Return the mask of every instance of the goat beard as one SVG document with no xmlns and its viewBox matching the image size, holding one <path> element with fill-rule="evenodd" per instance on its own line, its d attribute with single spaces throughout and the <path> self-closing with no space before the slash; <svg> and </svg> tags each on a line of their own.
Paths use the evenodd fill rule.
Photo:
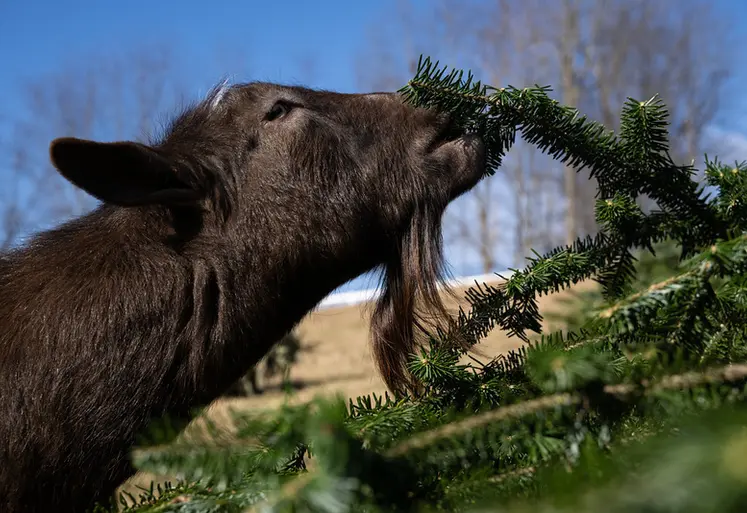
<svg viewBox="0 0 747 513">
<path fill-rule="evenodd" d="M 422 207 L 413 216 L 402 236 L 391 259 L 383 266 L 382 293 L 375 305 L 371 321 L 371 340 L 374 359 L 382 379 L 392 392 L 419 394 L 421 388 L 410 373 L 408 367 L 409 360 L 429 338 L 439 332 L 450 335 L 444 342 L 457 345 L 466 351 L 469 347 L 455 328 L 455 322 L 444 303 L 443 296 L 457 297 L 451 289 L 445 285 L 444 274 L 443 243 L 441 228 L 442 212 Z"/>
</svg>

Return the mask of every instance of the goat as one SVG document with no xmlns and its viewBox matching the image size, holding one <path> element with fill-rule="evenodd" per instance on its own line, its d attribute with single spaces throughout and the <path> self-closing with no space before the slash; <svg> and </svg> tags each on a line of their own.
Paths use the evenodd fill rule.
<svg viewBox="0 0 747 513">
<path fill-rule="evenodd" d="M 50 142 L 50 161 L 62 177 L 101 202 L 91 211 L 35 236 L 0 257 L 0 510 L 6 513 L 80 512 L 111 497 L 117 486 L 133 474 L 128 453 L 137 436 L 157 416 L 187 418 L 196 406 L 206 405 L 225 391 L 331 291 L 363 273 L 380 268 L 384 288 L 372 318 L 372 349 L 378 368 L 389 389 L 400 390 L 409 381 L 405 363 L 416 342 L 413 327 L 427 317 L 414 307 L 418 298 L 435 317 L 445 312 L 436 287 L 442 281 L 441 216 L 449 203 L 472 188 L 484 176 L 485 146 L 479 136 L 460 132 L 448 114 L 405 104 L 397 93 L 348 94 L 261 82 L 221 85 L 176 116 L 157 140 L 103 142 L 64 137 Z"/>
</svg>

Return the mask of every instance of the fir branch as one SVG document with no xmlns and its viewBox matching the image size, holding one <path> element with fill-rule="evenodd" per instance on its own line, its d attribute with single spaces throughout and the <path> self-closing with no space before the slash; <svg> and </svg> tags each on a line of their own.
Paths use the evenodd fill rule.
<svg viewBox="0 0 747 513">
<path fill-rule="evenodd" d="M 435 429 L 415 436 L 394 447 L 386 452 L 386 456 L 391 458 L 401 456 L 415 450 L 424 448 L 436 441 L 449 438 L 494 422 L 520 417 L 553 407 L 566 406 L 580 403 L 580 398 L 568 393 L 542 397 L 531 401 L 526 401 L 477 415 L 471 416 L 461 421 L 445 425 Z"/>
<path fill-rule="evenodd" d="M 500 125 L 519 127 L 525 139 L 557 160 L 580 170 L 590 168 L 590 178 L 598 178 L 601 199 L 609 198 L 616 192 L 624 191 L 631 195 L 646 194 L 670 212 L 695 221 L 695 224 L 706 227 L 719 236 L 725 236 L 725 228 L 705 200 L 700 197 L 700 190 L 692 180 L 693 170 L 689 167 L 676 166 L 667 155 L 657 167 L 668 172 L 649 173 L 629 161 L 630 144 L 623 144 L 600 124 L 579 116 L 578 109 L 563 106 L 548 96 L 549 87 L 538 87 L 519 89 L 508 87 L 498 89 L 473 82 L 471 72 L 466 81 L 462 80 L 463 74 L 454 70 L 444 77 L 447 67 L 439 68 L 439 63 L 420 57 L 415 76 L 399 91 L 415 105 L 438 108 L 451 112 L 461 113 L 472 122 L 472 127 L 487 127 L 489 120 L 494 119 Z M 656 97 L 645 103 L 629 99 L 623 111 L 623 133 L 629 139 L 645 141 L 657 152 L 667 152 L 666 133 L 662 128 L 668 114 Z M 488 143 L 489 154 L 501 158 L 509 145 L 500 143 L 495 146 Z M 644 124 L 645 136 L 631 127 Z M 650 153 L 651 150 L 635 150 Z"/>
<path fill-rule="evenodd" d="M 523 417 L 548 409 L 582 404 L 584 400 L 583 394 L 566 392 L 545 396 L 500 408 L 480 414 L 470 416 L 463 420 L 441 426 L 437 428 L 414 436 L 390 449 L 385 453 L 387 457 L 399 457 L 413 451 L 425 448 L 438 440 L 449 439 L 467 432 L 496 422 Z M 637 384 L 627 384 L 605 385 L 603 389 L 604 393 L 623 398 L 640 391 L 650 395 L 665 390 L 693 388 L 707 384 L 735 382 L 747 379 L 747 362 L 698 372 L 690 372 L 685 374 L 668 376 L 654 382 L 645 380 Z"/>
<path fill-rule="evenodd" d="M 669 294 L 675 291 L 676 287 L 679 283 L 692 277 L 695 272 L 691 271 L 677 276 L 674 276 L 660 282 L 650 285 L 646 290 L 637 292 L 630 295 L 624 299 L 605 309 L 597 315 L 603 319 L 611 319 L 618 311 L 640 299 L 646 297 L 656 298 L 657 296 Z"/>
<path fill-rule="evenodd" d="M 281 486 L 279 490 L 266 499 L 258 502 L 243 510 L 242 513 L 256 513 L 270 511 L 276 506 L 283 502 L 292 501 L 299 496 L 314 479 L 317 473 L 313 471 L 309 471 L 301 475 L 289 480 Z"/>
<path fill-rule="evenodd" d="M 471 307 L 468 315 L 460 308 L 457 318 L 456 327 L 449 333 L 445 334 L 444 338 L 458 337 L 476 343 L 497 326 L 507 331 L 509 336 L 516 336 L 525 341 L 529 341 L 525 331 L 541 332 L 541 319 L 536 302 L 536 296 L 550 293 L 594 276 L 597 271 L 613 262 L 614 258 L 614 249 L 605 244 L 608 238 L 603 233 L 594 238 L 580 239 L 572 245 L 557 249 L 548 254 L 532 260 L 530 264 L 521 271 L 517 271 L 508 279 L 496 286 L 483 284 L 468 290 L 465 295 Z"/>
<path fill-rule="evenodd" d="M 707 369 L 699 372 L 694 371 L 678 375 L 667 376 L 653 383 L 650 383 L 644 380 L 641 384 L 651 395 L 661 391 L 679 389 L 690 389 L 708 384 L 717 384 L 738 382 L 747 379 L 747 363 L 739 363 L 716 368 Z M 605 392 L 616 395 L 626 395 L 634 392 L 638 387 L 634 385 L 622 384 L 620 385 L 611 385 L 605 388 Z"/>
</svg>

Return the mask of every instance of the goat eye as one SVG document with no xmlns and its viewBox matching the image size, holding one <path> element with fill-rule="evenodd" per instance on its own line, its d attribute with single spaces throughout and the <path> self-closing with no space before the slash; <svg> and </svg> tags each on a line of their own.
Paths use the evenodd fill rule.
<svg viewBox="0 0 747 513">
<path fill-rule="evenodd" d="M 279 101 L 275 103 L 271 109 L 267 113 L 265 117 L 266 121 L 274 121 L 283 117 L 287 115 L 291 111 L 291 106 L 284 102 Z"/>
</svg>

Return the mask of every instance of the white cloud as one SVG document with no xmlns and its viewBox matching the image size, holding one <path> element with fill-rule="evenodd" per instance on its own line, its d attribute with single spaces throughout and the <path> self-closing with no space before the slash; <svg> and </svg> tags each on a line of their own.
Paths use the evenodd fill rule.
<svg viewBox="0 0 747 513">
<path fill-rule="evenodd" d="M 714 154 L 709 154 L 710 159 L 717 157 L 723 163 L 728 164 L 747 160 L 747 133 L 731 130 L 716 126 L 710 126 L 705 130 L 706 146 L 713 148 Z"/>
</svg>

